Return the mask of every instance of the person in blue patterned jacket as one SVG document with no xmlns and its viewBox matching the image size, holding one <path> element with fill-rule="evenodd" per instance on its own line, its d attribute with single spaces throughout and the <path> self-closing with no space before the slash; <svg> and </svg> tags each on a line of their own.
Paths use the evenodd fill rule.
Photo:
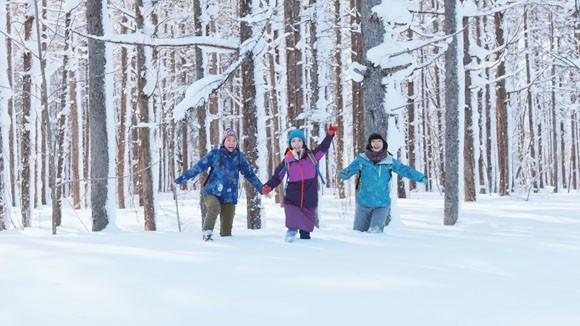
<svg viewBox="0 0 580 326">
<path fill-rule="evenodd" d="M 339 175 L 341 179 L 345 180 L 360 172 L 359 191 L 356 200 L 355 216 L 353 224 L 353 229 L 361 232 L 378 233 L 383 232 L 384 228 L 390 221 L 390 202 L 389 183 L 392 171 L 402 176 L 416 181 L 422 183 L 427 183 L 427 177 L 421 173 L 393 158 L 388 151 L 388 144 L 380 134 L 374 133 L 369 137 L 367 146 L 365 151 L 358 155 L 348 167 L 339 171 Z"/>
<path fill-rule="evenodd" d="M 231 236 L 232 228 L 236 205 L 238 200 L 238 194 L 239 174 L 241 173 L 256 189 L 261 195 L 263 185 L 250 166 L 245 156 L 240 150 L 238 146 L 238 139 L 234 130 L 229 128 L 225 130 L 220 148 L 213 149 L 196 164 L 185 172 L 174 181 L 178 184 L 180 184 L 211 168 L 208 178 L 205 184 L 204 201 L 207 207 L 207 214 L 202 227 L 204 241 L 213 240 L 212 236 L 218 213 L 220 216 L 220 237 Z"/>
</svg>

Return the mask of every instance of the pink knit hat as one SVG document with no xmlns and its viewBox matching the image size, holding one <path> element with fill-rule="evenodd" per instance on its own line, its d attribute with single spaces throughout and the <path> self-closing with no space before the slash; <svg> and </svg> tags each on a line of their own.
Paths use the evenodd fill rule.
<svg viewBox="0 0 580 326">
<path fill-rule="evenodd" d="M 227 137 L 232 136 L 236 138 L 237 140 L 237 136 L 234 130 L 230 128 L 227 128 L 224 132 L 221 144 L 223 145 Z"/>
</svg>

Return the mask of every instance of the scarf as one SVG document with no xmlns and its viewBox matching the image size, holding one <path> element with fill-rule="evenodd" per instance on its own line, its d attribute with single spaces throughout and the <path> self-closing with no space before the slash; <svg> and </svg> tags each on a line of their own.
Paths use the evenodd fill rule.
<svg viewBox="0 0 580 326">
<path fill-rule="evenodd" d="M 385 158 L 389 151 L 385 150 L 379 152 L 375 152 L 370 150 L 366 150 L 365 153 L 365 154 L 371 161 L 375 163 L 379 162 L 384 158 Z"/>
</svg>

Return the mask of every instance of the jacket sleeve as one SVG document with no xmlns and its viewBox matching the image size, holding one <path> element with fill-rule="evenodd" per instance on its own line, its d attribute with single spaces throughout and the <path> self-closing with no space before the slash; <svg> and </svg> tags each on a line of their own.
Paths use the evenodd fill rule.
<svg viewBox="0 0 580 326">
<path fill-rule="evenodd" d="M 328 151 L 331 143 L 334 137 L 327 134 L 324 139 L 316 148 L 313 152 L 314 156 L 315 156 L 316 160 L 320 160 Z"/>
<path fill-rule="evenodd" d="M 283 159 L 282 161 L 276 168 L 273 175 L 271 177 L 265 184 L 272 188 L 272 189 L 278 186 L 282 181 L 287 171 L 285 171 L 285 163 Z"/>
<path fill-rule="evenodd" d="M 183 181 L 196 177 L 199 174 L 207 170 L 211 166 L 214 159 L 215 155 L 219 155 L 218 149 L 213 149 L 207 154 L 196 164 L 192 167 L 183 173 L 178 179 L 180 179 Z"/>
<path fill-rule="evenodd" d="M 240 155 L 241 167 L 240 171 L 245 178 L 253 185 L 260 194 L 262 194 L 262 189 L 263 185 L 250 166 L 248 161 L 244 154 L 240 152 Z"/>
<path fill-rule="evenodd" d="M 426 178 L 427 177 L 423 174 L 406 165 L 395 159 L 393 159 L 393 163 L 392 168 L 395 173 L 409 179 L 419 182 L 425 177 Z"/>
<path fill-rule="evenodd" d="M 348 179 L 358 172 L 360 169 L 360 165 L 359 160 L 361 159 L 357 156 L 354 161 L 349 164 L 349 166 L 345 168 L 338 171 L 339 175 L 340 178 L 344 180 Z"/>
</svg>

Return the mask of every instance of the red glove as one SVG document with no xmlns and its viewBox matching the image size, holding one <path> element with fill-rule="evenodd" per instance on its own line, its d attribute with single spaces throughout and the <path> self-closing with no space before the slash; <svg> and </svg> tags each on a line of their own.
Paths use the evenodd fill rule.
<svg viewBox="0 0 580 326">
<path fill-rule="evenodd" d="M 336 132 L 338 129 L 338 127 L 334 125 L 330 125 L 327 132 L 329 136 L 334 136 Z"/>
<path fill-rule="evenodd" d="M 262 189 L 262 194 L 265 195 L 266 195 L 271 192 L 272 188 L 270 186 L 266 185 L 264 185 Z"/>
</svg>

